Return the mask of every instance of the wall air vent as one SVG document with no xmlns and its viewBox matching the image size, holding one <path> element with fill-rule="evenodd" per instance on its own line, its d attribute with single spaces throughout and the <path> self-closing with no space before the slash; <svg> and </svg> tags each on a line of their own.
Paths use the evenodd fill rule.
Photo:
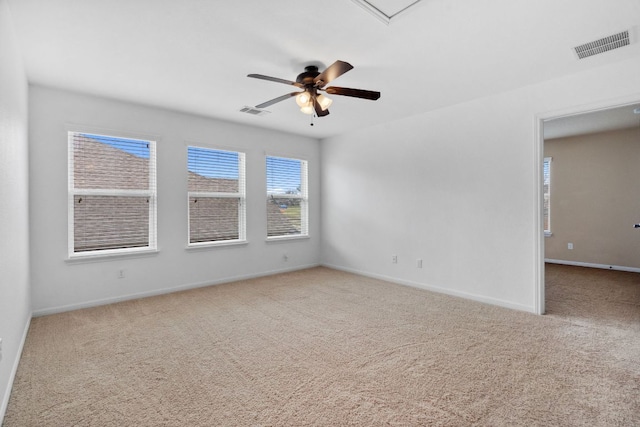
<svg viewBox="0 0 640 427">
<path fill-rule="evenodd" d="M 265 115 L 270 113 L 269 111 L 252 107 L 248 106 L 245 106 L 239 110 L 240 112 L 259 116 Z"/>
<path fill-rule="evenodd" d="M 630 37 L 630 31 L 628 30 L 606 37 L 575 47 L 574 50 L 579 59 L 582 59 L 609 51 L 615 49 L 629 45 L 632 41 Z"/>
</svg>

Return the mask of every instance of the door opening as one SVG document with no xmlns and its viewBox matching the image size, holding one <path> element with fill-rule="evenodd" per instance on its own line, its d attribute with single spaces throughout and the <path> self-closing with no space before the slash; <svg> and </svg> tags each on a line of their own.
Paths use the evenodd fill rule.
<svg viewBox="0 0 640 427">
<path fill-rule="evenodd" d="M 545 314 L 545 261 L 587 266 L 617 269 L 625 269 L 625 265 L 609 266 L 610 259 L 605 259 L 601 262 L 596 262 L 593 253 L 583 252 L 588 245 L 580 245 L 567 236 L 578 236 L 582 233 L 587 235 L 591 232 L 606 228 L 601 224 L 595 224 L 594 228 L 577 232 L 575 228 L 577 217 L 573 223 L 567 223 L 567 214 L 560 215 L 557 210 L 554 221 L 554 202 L 558 204 L 559 193 L 554 196 L 554 172 L 561 173 L 562 169 L 550 153 L 552 145 L 559 141 L 571 141 L 573 137 L 626 130 L 632 134 L 634 128 L 637 132 L 640 147 L 640 114 L 634 114 L 634 110 L 640 111 L 640 100 L 636 97 L 596 105 L 577 107 L 563 111 L 538 115 L 536 119 L 535 193 L 537 246 L 535 253 L 537 269 L 536 274 L 535 309 L 538 314 Z M 627 234 L 640 246 L 640 233 L 633 233 L 634 222 L 640 221 L 640 208 L 635 213 L 639 220 L 629 219 Z M 595 191 L 599 188 L 591 188 L 593 184 L 581 182 L 577 176 L 574 185 L 584 185 L 585 188 L 575 187 L 574 192 Z M 549 174 L 548 165 L 551 156 L 551 198 L 546 200 L 552 204 L 545 204 L 545 197 L 549 191 L 549 184 L 545 185 L 545 175 Z M 598 156 L 591 160 L 591 168 L 598 165 Z M 562 198 L 563 209 L 571 201 Z M 628 206 L 623 208 L 631 211 L 637 208 Z M 640 271 L 640 260 L 637 260 L 637 272 Z M 545 141 L 549 141 L 549 149 L 545 149 Z M 572 191 L 561 187 L 558 191 Z M 615 239 L 613 235 L 607 235 L 607 239 Z M 616 218 L 616 224 L 625 220 Z M 582 255 L 587 261 L 580 261 Z M 636 271 L 631 264 L 630 271 Z M 623 209 L 616 204 L 615 209 Z M 623 259 L 620 262 L 632 263 Z M 560 246 L 565 252 L 558 251 Z M 593 205 L 589 210 L 596 210 Z M 606 223 L 612 222 L 608 217 Z M 640 198 L 635 198 L 640 204 Z M 586 154 L 580 151 L 581 156 Z"/>
</svg>

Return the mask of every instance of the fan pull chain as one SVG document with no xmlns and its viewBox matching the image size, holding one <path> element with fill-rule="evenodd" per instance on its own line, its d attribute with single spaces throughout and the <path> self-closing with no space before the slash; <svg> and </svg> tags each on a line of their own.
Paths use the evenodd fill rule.
<svg viewBox="0 0 640 427">
<path fill-rule="evenodd" d="M 316 114 L 311 114 L 310 117 L 310 126 L 314 126 L 313 119 L 315 115 Z"/>
</svg>

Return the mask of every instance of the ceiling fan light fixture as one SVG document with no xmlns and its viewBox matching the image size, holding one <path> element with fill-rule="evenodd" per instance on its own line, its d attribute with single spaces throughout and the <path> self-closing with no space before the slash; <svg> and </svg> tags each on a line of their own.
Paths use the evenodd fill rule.
<svg viewBox="0 0 640 427">
<path fill-rule="evenodd" d="M 313 107 L 312 96 L 307 89 L 305 91 L 296 96 L 296 102 L 301 109 L 304 114 L 313 114 Z"/>
<path fill-rule="evenodd" d="M 327 110 L 331 105 L 333 101 L 329 98 L 321 94 L 316 98 L 320 106 L 323 111 Z"/>
<path fill-rule="evenodd" d="M 297 76 L 296 81 L 289 80 L 258 74 L 248 74 L 247 77 L 255 78 L 295 86 L 300 91 L 294 91 L 270 100 L 256 106 L 256 108 L 263 108 L 294 97 L 302 113 L 322 117 L 329 115 L 329 108 L 334 101 L 318 92 L 322 91 L 332 95 L 337 95 L 372 100 L 380 99 L 380 92 L 335 86 L 325 87 L 329 83 L 352 69 L 352 65 L 344 61 L 338 60 L 320 73 L 317 66 L 306 66 L 304 72 Z"/>
<path fill-rule="evenodd" d="M 300 93 L 300 94 L 296 96 L 296 102 L 298 106 L 302 108 L 307 106 L 310 102 L 311 100 L 311 96 L 308 91 L 305 91 Z"/>
</svg>

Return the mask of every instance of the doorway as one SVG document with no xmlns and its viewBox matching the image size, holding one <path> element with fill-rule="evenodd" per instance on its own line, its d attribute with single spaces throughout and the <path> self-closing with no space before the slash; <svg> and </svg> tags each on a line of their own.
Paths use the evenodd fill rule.
<svg viewBox="0 0 640 427">
<path fill-rule="evenodd" d="M 640 101 L 636 98 L 536 116 L 537 141 L 536 176 L 538 234 L 536 292 L 536 312 L 543 315 L 546 311 L 545 296 L 545 261 L 559 264 L 606 269 L 640 272 L 640 260 L 636 254 L 640 253 L 640 230 L 633 230 L 633 224 L 640 222 L 640 179 L 628 170 L 640 170 L 637 165 L 629 167 L 629 163 L 640 159 Z M 635 191 L 636 197 L 628 196 Z"/>
</svg>

